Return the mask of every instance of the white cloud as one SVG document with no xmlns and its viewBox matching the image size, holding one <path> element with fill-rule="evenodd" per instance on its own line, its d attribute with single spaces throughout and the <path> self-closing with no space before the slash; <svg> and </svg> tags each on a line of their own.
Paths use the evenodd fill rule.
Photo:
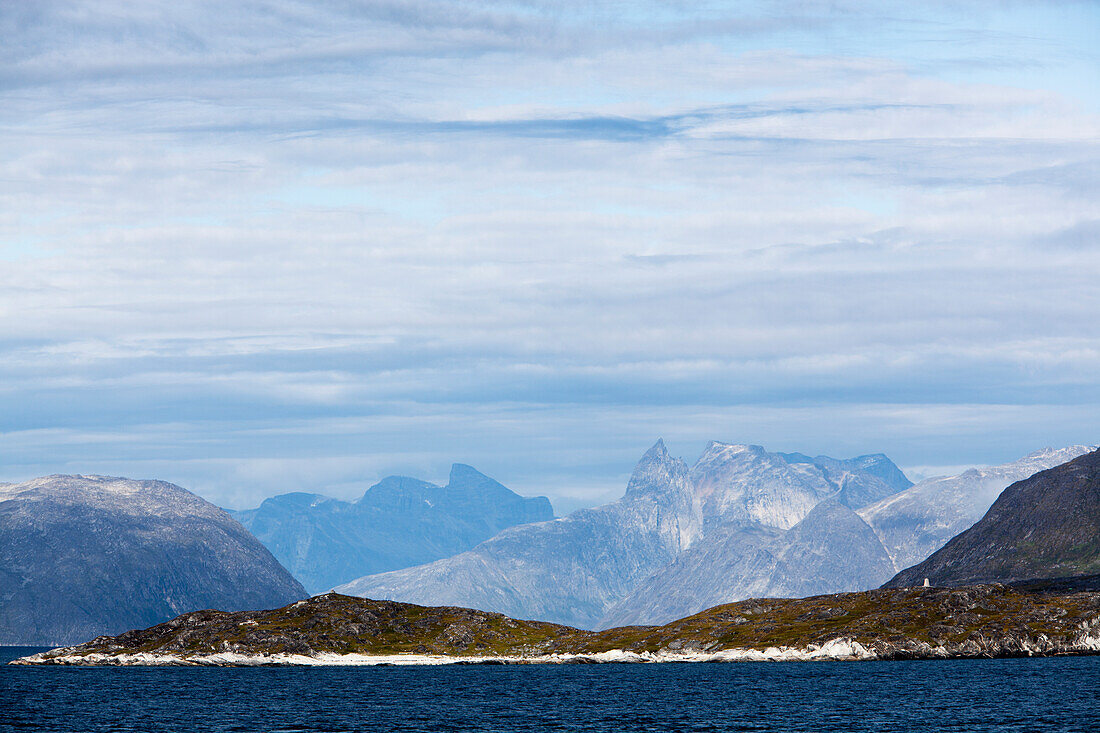
<svg viewBox="0 0 1100 733">
<path fill-rule="evenodd" d="M 911 465 L 955 464 L 967 442 L 976 462 L 996 462 L 1007 444 L 1022 454 L 1044 429 L 1071 442 L 1090 442 L 1098 390 L 1100 244 L 1095 241 L 1100 127 L 1093 99 L 1065 96 L 1066 58 L 1056 47 L 1003 32 L 972 35 L 949 6 L 886 20 L 872 3 L 802 10 L 779 3 L 738 16 L 726 7 L 609 12 L 577 21 L 557 5 L 377 4 L 331 11 L 288 2 L 237 6 L 211 26 L 204 5 L 46 3 L 0 10 L 6 46 L 0 114 L 0 395 L 8 472 L 176 467 L 217 496 L 253 496 L 283 470 L 298 488 L 356 485 L 355 471 L 439 470 L 453 459 L 504 466 L 516 483 L 575 500 L 587 491 L 604 496 L 657 434 L 749 440 L 797 450 L 867 452 L 895 446 Z M 274 441 L 238 429 L 242 423 L 310 431 L 337 419 L 356 427 L 330 445 Z M 204 469 L 171 438 L 143 441 L 147 427 L 168 424 L 183 437 L 228 445 Z M 898 42 L 859 51 L 854 29 L 877 22 Z M 941 15 L 937 43 L 921 45 L 928 13 Z M 963 38 L 986 63 L 952 61 Z M 1009 83 L 1019 64 L 1047 85 Z M 896 404 L 915 404 L 915 414 L 881 412 Z M 738 436 L 722 432 L 749 413 Z"/>
</svg>

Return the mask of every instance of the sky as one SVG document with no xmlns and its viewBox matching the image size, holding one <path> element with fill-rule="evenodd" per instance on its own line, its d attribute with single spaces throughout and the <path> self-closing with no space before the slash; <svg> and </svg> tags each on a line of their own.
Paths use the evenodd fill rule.
<svg viewBox="0 0 1100 733">
<path fill-rule="evenodd" d="M 244 508 L 289 490 L 352 498 L 389 473 L 444 482 L 451 462 L 471 464 L 524 495 L 549 495 L 559 513 L 620 497 L 635 460 L 659 437 L 691 463 L 710 439 L 841 457 L 884 451 L 914 477 L 1011 460 L 1040 447 L 1100 443 L 1100 2 L 697 2 L 447 1 L 55 2 L 0 3 L 0 481 L 54 473 L 92 473 L 171 480 L 225 507 Z"/>
</svg>

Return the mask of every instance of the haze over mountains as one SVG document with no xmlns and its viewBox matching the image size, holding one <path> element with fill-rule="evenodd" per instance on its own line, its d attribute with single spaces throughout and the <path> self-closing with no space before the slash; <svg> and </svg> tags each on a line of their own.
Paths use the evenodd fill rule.
<svg viewBox="0 0 1100 733">
<path fill-rule="evenodd" d="M 590 628 L 610 623 L 609 611 L 635 593 L 658 595 L 660 573 L 686 552 L 713 568 L 723 559 L 743 558 L 746 544 L 769 542 L 800 523 L 825 499 L 833 500 L 835 511 L 862 523 L 844 503 L 890 495 L 911 485 L 886 456 L 867 456 L 846 461 L 797 455 L 790 459 L 757 446 L 711 443 L 693 467 L 671 456 L 660 440 L 639 461 L 623 498 L 605 506 L 580 511 L 553 522 L 513 528 L 465 553 L 427 565 L 361 579 L 338 588 L 340 592 L 420 603 L 450 604 L 495 610 L 517 617 L 537 618 Z M 824 584 L 849 586 L 853 581 L 846 572 L 842 581 L 832 572 Z M 802 527 L 795 535 L 815 543 L 817 531 Z M 893 571 L 886 559 L 882 578 L 874 576 L 878 584 Z M 689 581 L 693 589 L 706 583 L 700 579 Z M 630 616 L 619 607 L 616 618 Z M 672 602 L 661 613 L 671 613 Z"/>
<path fill-rule="evenodd" d="M 660 440 L 640 461 L 621 500 L 550 522 L 513 528 L 467 552 L 418 567 L 361 578 L 336 589 L 343 593 L 418 603 L 460 605 L 589 628 L 638 623 L 660 623 L 721 603 L 757 596 L 800 596 L 877 587 L 898 572 L 897 562 L 957 533 L 977 519 L 1003 488 L 1017 476 L 1055 465 L 1087 450 L 1084 446 L 1039 452 L 1006 466 L 967 472 L 949 480 L 935 478 L 913 487 L 892 462 L 881 454 L 846 460 L 769 452 L 758 446 L 711 443 L 692 468 L 670 456 Z"/>
<path fill-rule="evenodd" d="M 889 552 L 896 570 L 901 570 L 922 561 L 952 538 L 978 521 L 1008 485 L 1073 459 L 1095 448 L 1082 445 L 1075 445 L 1059 449 L 1045 448 L 1003 465 L 970 469 L 954 476 L 930 478 L 905 491 L 860 509 L 858 513 L 873 528 Z"/>
<path fill-rule="evenodd" d="M 307 596 L 305 590 L 275 559 L 264 546 L 222 510 L 178 486 L 159 481 L 138 481 L 102 476 L 53 476 L 0 486 L 0 644 L 55 644 L 79 642 L 101 634 L 116 633 L 161 622 L 192 609 L 213 608 L 244 610 L 275 607 Z"/>
<path fill-rule="evenodd" d="M 914 484 L 883 454 L 846 459 L 770 452 L 759 446 L 710 443 L 692 467 L 671 455 L 660 440 L 639 460 L 622 499 L 555 520 L 545 497 L 524 498 L 466 465 L 454 464 L 446 487 L 406 477 L 389 477 L 371 487 L 358 502 L 345 502 L 314 494 L 289 494 L 269 499 L 256 509 L 235 513 L 271 550 L 223 511 L 171 483 L 92 476 L 56 476 L 0 486 L 0 643 L 60 643 L 154 623 L 188 610 L 272 607 L 307 594 L 278 561 L 277 555 L 316 593 L 366 568 L 369 573 L 339 587 L 340 592 L 431 605 L 457 605 L 587 628 L 670 621 L 716 605 L 750 597 L 797 597 L 876 588 L 979 520 L 1004 486 L 1057 465 L 1006 492 L 982 522 L 896 582 L 958 582 L 1091 570 L 1100 507 L 1086 488 L 1095 484 L 1096 453 L 1060 467 L 1091 448 L 1044 449 L 1011 463 Z M 991 571 L 982 564 L 1016 556 L 1018 571 Z M 935 567 L 950 551 L 964 558 Z"/>
<path fill-rule="evenodd" d="M 276 557 L 313 594 L 362 576 L 421 564 L 462 552 L 514 525 L 552 519 L 554 515 L 549 501 L 544 497 L 524 498 L 469 466 L 454 463 L 445 488 L 410 477 L 390 476 L 369 488 L 357 502 L 346 502 L 316 494 L 290 493 L 267 499 L 256 509 L 230 513 L 267 546 Z"/>
<path fill-rule="evenodd" d="M 669 564 L 656 570 L 630 593 L 607 609 L 597 625 L 601 628 L 635 624 L 664 623 L 731 600 L 755 597 L 805 597 L 824 593 L 845 592 L 875 587 L 894 573 L 889 557 L 872 530 L 853 511 L 831 496 L 818 503 L 800 522 L 786 532 L 757 525 L 726 524 L 716 529 Z"/>
<path fill-rule="evenodd" d="M 886 585 L 893 587 L 920 585 L 926 577 L 936 586 L 953 586 L 995 582 L 1006 583 L 1038 578 L 1081 576 L 1100 573 L 1100 449 L 1015 483 L 1004 490 L 981 520 L 954 538 L 923 562 L 900 573 Z"/>
<path fill-rule="evenodd" d="M 672 458 L 660 441 L 640 459 L 622 499 L 600 507 L 579 510 L 564 518 L 537 524 L 514 527 L 464 553 L 426 565 L 364 578 L 338 588 L 339 592 L 370 597 L 400 596 L 416 604 L 431 598 L 444 605 L 457 605 L 501 612 L 523 618 L 546 620 L 568 619 L 567 624 L 580 627 L 596 625 L 607 607 L 630 591 L 650 572 L 672 560 L 702 533 L 702 508 L 694 493 L 688 467 L 683 461 Z"/>
</svg>

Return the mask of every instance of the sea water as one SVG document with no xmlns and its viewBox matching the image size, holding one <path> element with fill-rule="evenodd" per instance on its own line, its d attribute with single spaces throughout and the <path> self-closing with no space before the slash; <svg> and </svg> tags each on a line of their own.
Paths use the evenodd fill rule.
<svg viewBox="0 0 1100 733">
<path fill-rule="evenodd" d="M 502 731 L 1100 731 L 1100 657 L 895 662 L 785 662 L 773 663 L 273 668 L 140 668 L 0 667 L 0 731 Z M 0 662 L 41 650 L 1 648 Z"/>
</svg>

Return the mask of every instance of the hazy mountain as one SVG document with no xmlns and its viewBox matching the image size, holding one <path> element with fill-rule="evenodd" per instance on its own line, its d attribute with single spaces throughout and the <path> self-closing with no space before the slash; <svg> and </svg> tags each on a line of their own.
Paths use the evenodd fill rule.
<svg viewBox="0 0 1100 733">
<path fill-rule="evenodd" d="M 545 497 L 524 498 L 469 466 L 455 463 L 445 488 L 409 477 L 389 477 L 368 489 L 358 501 L 346 502 L 314 494 L 294 493 L 268 498 L 258 508 L 232 513 L 314 594 L 361 576 L 423 564 L 463 552 L 511 526 L 553 519 L 552 507 Z"/>
<path fill-rule="evenodd" d="M 512 528 L 462 554 L 414 568 L 365 577 L 337 588 L 338 592 L 366 597 L 399 600 L 413 603 L 455 605 L 501 612 L 516 617 L 553 621 L 590 628 L 599 622 L 608 606 L 631 591 L 639 581 L 686 549 L 701 532 L 702 519 L 686 464 L 671 457 L 660 440 L 638 462 L 623 499 L 600 507 L 580 510 L 562 519 Z"/>
<path fill-rule="evenodd" d="M 802 454 L 770 453 L 760 446 L 710 442 L 692 469 L 692 477 L 706 520 L 724 523 L 735 522 L 787 529 L 795 525 L 826 497 L 833 497 L 854 508 L 913 486 L 895 465 L 881 454 L 842 460 L 821 456 L 812 459 Z"/>
<path fill-rule="evenodd" d="M 850 508 L 857 509 L 909 488 L 914 485 L 897 466 L 884 454 L 871 454 L 849 459 L 835 459 L 824 455 L 811 458 L 801 453 L 776 453 L 790 463 L 813 464 L 823 469 L 831 480 L 840 486 L 839 500 Z"/>
<path fill-rule="evenodd" d="M 56 644 L 71 643 L 162 622 L 184 612 L 207 608 L 240 610 L 277 607 L 306 596 L 305 590 L 248 531 L 222 510 L 179 487 L 161 481 L 140 481 L 98 476 L 48 476 L 23 483 L 0 485 L 0 644 Z"/>
<path fill-rule="evenodd" d="M 957 536 L 923 562 L 900 573 L 886 585 L 895 587 L 918 585 L 927 577 L 933 585 L 950 586 L 995 582 L 1009 582 L 1035 578 L 1053 578 L 1100 573 L 1100 449 L 1013 484 L 1003 491 L 986 514 L 972 527 Z"/>
<path fill-rule="evenodd" d="M 893 571 L 876 536 L 843 502 L 856 496 L 845 487 L 866 487 L 871 496 L 892 492 L 888 480 L 858 468 L 864 462 L 894 480 L 888 459 L 875 455 L 849 461 L 790 459 L 757 446 L 710 443 L 693 468 L 670 456 L 660 440 L 640 461 L 621 500 L 547 523 L 511 529 L 465 553 L 419 567 L 361 578 L 338 588 L 341 593 L 419 603 L 467 606 L 590 628 L 607 622 L 612 608 L 623 603 L 615 618 L 626 622 L 650 611 L 671 619 L 677 609 L 725 593 L 711 588 L 723 572 L 736 573 L 743 587 L 836 589 L 878 585 Z M 680 601 L 660 610 L 662 582 Z M 803 526 L 798 526 L 827 498 L 831 502 Z M 686 571 L 664 570 L 682 558 Z"/>
<path fill-rule="evenodd" d="M 901 570 L 925 559 L 952 538 L 978 521 L 1008 485 L 1070 460 L 1093 449 L 1079 445 L 1060 449 L 1045 448 L 1005 465 L 972 469 L 955 476 L 928 479 L 902 492 L 861 509 L 857 512 L 875 531 L 891 556 L 896 570 Z"/>
<path fill-rule="evenodd" d="M 753 597 L 799 597 L 859 590 L 877 586 L 894 573 L 891 561 L 872 529 L 835 497 L 821 501 L 808 515 L 787 532 L 760 526 L 727 525 L 709 533 L 672 561 L 641 582 L 632 593 L 612 606 L 598 625 L 602 628 L 621 625 L 664 623 L 723 603 Z"/>
</svg>

